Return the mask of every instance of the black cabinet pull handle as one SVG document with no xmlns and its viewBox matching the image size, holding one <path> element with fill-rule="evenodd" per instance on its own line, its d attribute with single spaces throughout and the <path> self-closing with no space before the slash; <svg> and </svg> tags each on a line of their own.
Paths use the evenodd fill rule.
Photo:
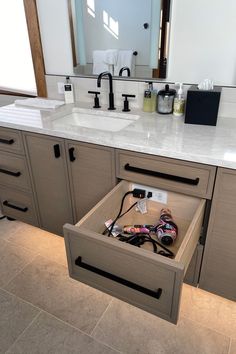
<svg viewBox="0 0 236 354">
<path fill-rule="evenodd" d="M 52 147 L 54 148 L 54 152 L 55 158 L 59 158 L 61 156 L 60 151 L 60 145 L 58 144 L 56 144 Z"/>
<path fill-rule="evenodd" d="M 70 148 L 69 149 L 69 157 L 71 162 L 74 162 L 76 159 L 74 155 L 74 150 L 76 149 L 72 147 Z"/>
<path fill-rule="evenodd" d="M 6 174 L 12 176 L 17 177 L 21 176 L 21 172 L 17 171 L 19 172 L 14 172 L 0 168 L 0 173 Z"/>
<path fill-rule="evenodd" d="M 17 206 L 10 203 L 6 200 L 4 202 L 3 200 L 3 205 L 16 210 L 23 212 L 27 212 L 28 210 L 28 208 L 27 207 L 23 208 Z"/>
<path fill-rule="evenodd" d="M 162 293 L 162 289 L 158 287 L 157 291 L 154 291 L 127 280 L 123 278 L 117 276 L 95 267 L 90 265 L 83 262 L 82 261 L 82 257 L 80 256 L 75 260 L 75 264 L 80 267 L 87 270 L 109 279 L 126 286 L 133 289 L 157 299 L 159 299 Z"/>
<path fill-rule="evenodd" d="M 128 162 L 124 167 L 125 170 L 142 174 L 152 176 L 161 178 L 173 181 L 187 184 L 192 185 L 198 185 L 200 179 L 199 178 L 193 179 L 168 174 L 150 170 L 136 167 L 130 166 Z"/>
<path fill-rule="evenodd" d="M 15 142 L 14 141 L 13 139 L 7 139 L 9 140 L 1 138 L 0 139 L 0 143 L 7 144 L 7 145 L 11 145 Z"/>
</svg>

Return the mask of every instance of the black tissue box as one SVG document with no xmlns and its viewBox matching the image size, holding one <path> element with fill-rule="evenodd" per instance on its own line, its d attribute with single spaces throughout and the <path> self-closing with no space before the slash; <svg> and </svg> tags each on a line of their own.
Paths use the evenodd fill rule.
<svg viewBox="0 0 236 354">
<path fill-rule="evenodd" d="M 217 119 L 221 92 L 221 87 L 217 87 L 212 90 L 207 91 L 205 90 L 201 90 L 196 86 L 191 86 L 187 93 L 187 98 L 185 114 L 185 123 L 191 124 L 210 125 L 216 126 Z"/>
</svg>

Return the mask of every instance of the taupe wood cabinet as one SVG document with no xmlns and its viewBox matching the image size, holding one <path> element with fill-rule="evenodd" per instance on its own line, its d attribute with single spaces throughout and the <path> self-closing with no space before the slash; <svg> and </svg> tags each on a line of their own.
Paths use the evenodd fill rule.
<svg viewBox="0 0 236 354">
<path fill-rule="evenodd" d="M 78 221 L 101 199 L 116 185 L 115 166 L 115 155 L 113 149 L 84 143 L 77 143 L 73 141 L 66 141 L 66 148 L 68 152 L 69 162 L 68 160 L 69 173 L 71 184 L 71 192 L 75 213 L 75 220 Z"/>
<path fill-rule="evenodd" d="M 202 268 L 200 279 L 200 287 L 216 294 L 226 297 L 235 301 L 236 299 L 236 230 L 235 226 L 236 222 L 236 171 L 234 170 L 219 168 L 218 170 L 209 223 L 205 249 Z"/>
<path fill-rule="evenodd" d="M 177 323 L 181 294 L 182 284 L 198 242 L 202 228 L 206 199 L 211 198 L 216 171 L 214 167 L 198 164 L 190 164 L 180 161 L 141 154 L 116 149 L 116 176 L 123 180 L 112 190 L 91 210 L 75 225 L 65 224 L 64 232 L 69 271 L 71 277 L 119 298 L 174 323 Z M 120 208 L 122 197 L 133 189 L 133 183 L 142 183 L 146 192 L 150 186 L 167 190 L 168 206 L 172 211 L 179 228 L 179 234 L 177 240 L 170 248 L 174 254 L 173 259 L 169 259 L 159 254 L 154 254 L 152 249 L 140 248 L 119 241 L 115 238 L 104 236 L 104 222 L 110 218 L 114 220 Z M 125 200 L 124 210 L 131 210 L 119 220 L 119 225 L 140 224 L 155 224 L 162 208 L 167 206 L 164 202 L 157 203 L 151 200 L 147 203 L 149 212 L 146 216 L 138 213 L 131 207 L 137 200 L 129 194 L 130 198 Z M 193 262 L 193 269 L 199 264 L 197 250 Z"/>
<path fill-rule="evenodd" d="M 5 128 L 0 128 L 0 203 L 3 214 L 11 218 L 21 220 L 32 225 L 39 226 L 37 212 L 33 192 L 26 159 L 22 136 L 21 132 L 16 130 Z"/>
<path fill-rule="evenodd" d="M 44 136 L 37 134 L 24 133 L 24 136 L 26 144 L 27 153 L 29 160 L 35 193 L 39 209 L 40 226 L 44 229 L 57 234 L 62 234 L 62 230 L 63 224 L 69 220 L 73 223 L 73 218 L 72 209 L 69 186 L 69 180 L 67 170 L 66 153 L 63 139 Z"/>
<path fill-rule="evenodd" d="M 40 224 L 42 228 L 60 235 L 63 233 L 63 224 L 76 222 L 87 212 L 108 192 L 113 188 L 116 183 L 114 163 L 114 150 L 109 148 L 97 146 L 92 144 L 79 143 L 58 138 L 45 136 L 38 134 L 24 133 L 24 137 L 36 196 L 39 212 Z"/>
</svg>

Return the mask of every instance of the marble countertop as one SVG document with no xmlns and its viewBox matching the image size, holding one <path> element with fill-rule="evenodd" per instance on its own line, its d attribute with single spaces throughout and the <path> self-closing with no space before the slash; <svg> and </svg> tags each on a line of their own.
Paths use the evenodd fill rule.
<svg viewBox="0 0 236 354">
<path fill-rule="evenodd" d="M 65 105 L 53 111 L 49 111 L 13 105 L 0 107 L 0 126 L 38 133 L 106 146 L 150 154 L 207 164 L 216 166 L 236 169 L 236 119 L 224 117 L 218 117 L 217 127 L 209 126 L 184 124 L 183 118 L 175 117 L 171 115 L 162 116 L 155 113 L 145 113 L 134 110 L 130 114 L 139 114 L 141 117 L 122 130 L 114 132 L 102 130 L 86 128 L 68 124 L 58 124 L 58 117 L 62 116 L 69 113 L 74 106 L 86 107 L 86 104 L 69 105 Z"/>
</svg>

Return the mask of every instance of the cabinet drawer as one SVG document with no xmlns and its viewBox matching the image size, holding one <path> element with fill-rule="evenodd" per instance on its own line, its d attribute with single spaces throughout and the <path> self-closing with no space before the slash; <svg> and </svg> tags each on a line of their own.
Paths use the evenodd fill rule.
<svg viewBox="0 0 236 354">
<path fill-rule="evenodd" d="M 0 150 L 17 153 L 22 154 L 24 153 L 23 144 L 21 135 L 20 131 L 15 130 L 11 129 L 5 128 L 0 127 Z"/>
<path fill-rule="evenodd" d="M 116 173 L 118 178 L 135 181 L 139 183 L 145 184 L 159 188 L 175 191 L 186 194 L 197 196 L 208 199 L 211 199 L 216 170 L 215 167 L 166 158 L 158 157 L 139 153 L 135 153 L 121 150 L 116 150 Z"/>
<path fill-rule="evenodd" d="M 134 208 L 119 220 L 119 225 L 136 224 L 155 224 L 159 217 L 161 208 L 166 207 L 170 208 L 179 229 L 179 235 L 173 246 L 168 248 L 175 254 L 174 260 L 155 253 L 150 247 L 140 248 L 121 242 L 114 238 L 103 235 L 104 228 L 104 222 L 110 218 L 114 219 L 119 210 L 123 195 L 128 191 L 133 189 L 132 183 L 123 180 L 75 226 L 67 224 L 64 227 L 64 233 L 70 276 L 85 283 L 119 298 L 167 320 L 173 323 L 177 322 L 182 285 L 185 274 L 197 244 L 200 234 L 204 212 L 205 200 L 172 192 L 168 192 L 167 200 L 169 204 L 162 204 L 148 200 L 148 216 L 136 212 Z M 124 205 L 124 211 L 138 199 L 128 196 Z"/>
<path fill-rule="evenodd" d="M 33 199 L 31 195 L 25 192 L 18 191 L 11 189 L 4 188 L 0 188 L 0 195 L 1 209 L 3 214 L 12 218 L 31 224 L 35 226 L 39 226 L 37 218 Z"/>
<path fill-rule="evenodd" d="M 25 158 L 20 156 L 14 155 L 6 152 L 0 151 L 0 184 L 6 185 L 9 186 L 26 190 L 30 190 L 30 182 L 29 177 L 28 170 Z"/>
</svg>

